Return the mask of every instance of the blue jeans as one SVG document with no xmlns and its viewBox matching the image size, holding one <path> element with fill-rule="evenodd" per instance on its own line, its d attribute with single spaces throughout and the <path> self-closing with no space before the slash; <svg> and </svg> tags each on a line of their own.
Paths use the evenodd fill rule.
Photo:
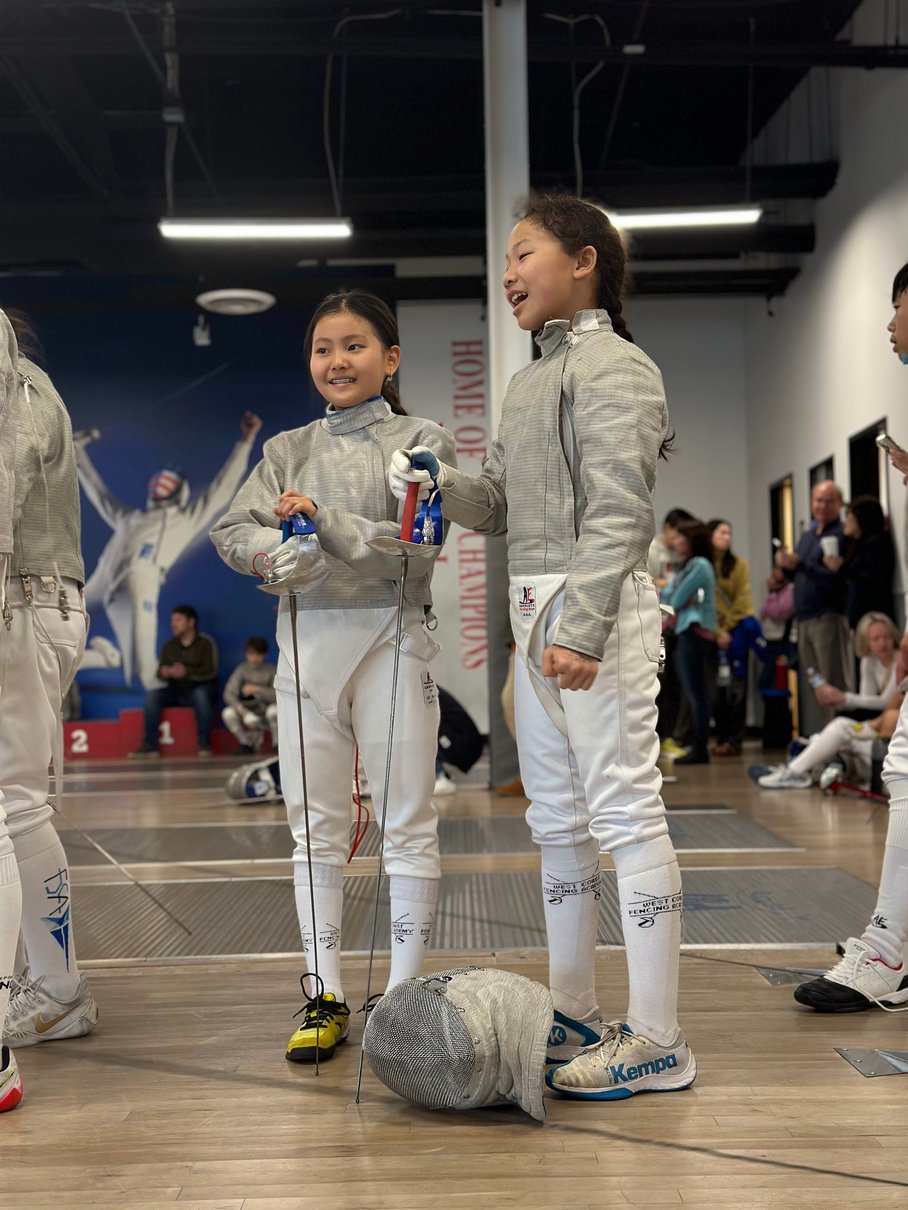
<svg viewBox="0 0 908 1210">
<path fill-rule="evenodd" d="M 210 748 L 210 736 L 217 685 L 216 681 L 196 682 L 185 680 L 171 680 L 164 688 L 147 691 L 144 710 L 145 720 L 145 744 L 157 748 L 159 726 L 163 710 L 167 707 L 190 706 L 195 708 L 199 748 Z"/>
<path fill-rule="evenodd" d="M 682 690 L 689 704 L 692 718 L 693 748 L 698 753 L 706 753 L 710 723 L 710 709 L 707 667 L 714 648 L 713 642 L 692 630 L 688 629 L 676 636 L 675 665 Z"/>
</svg>

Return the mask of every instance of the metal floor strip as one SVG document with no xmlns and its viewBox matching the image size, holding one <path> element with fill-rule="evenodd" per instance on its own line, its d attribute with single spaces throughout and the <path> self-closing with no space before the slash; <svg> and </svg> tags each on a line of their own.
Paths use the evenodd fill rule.
<svg viewBox="0 0 908 1210">
<path fill-rule="evenodd" d="M 285 820 L 250 823 L 212 823 L 144 828 L 92 829 L 93 837 L 120 861 L 130 863 L 270 859 L 290 858 L 294 843 Z M 796 850 L 795 846 L 752 820 L 734 813 L 701 813 L 668 818 L 670 837 L 679 851 L 726 852 Z M 443 855 L 530 854 L 537 851 L 522 815 L 489 817 L 450 817 L 439 820 L 439 841 Z M 72 868 L 97 864 L 96 853 L 79 834 L 61 828 L 61 836 Z M 358 851 L 359 856 L 376 855 L 378 850 L 378 828 L 371 825 Z"/>
<path fill-rule="evenodd" d="M 155 893 L 193 932 L 188 937 L 135 887 L 125 884 L 79 887 L 74 907 L 80 957 L 89 960 L 299 952 L 299 943 L 292 881 L 288 878 L 155 883 Z M 873 887 L 839 870 L 825 868 L 685 869 L 684 940 L 687 945 L 832 945 L 872 911 L 876 896 Z M 545 947 L 545 927 L 538 872 L 448 873 L 443 879 L 432 944 L 433 950 L 480 951 Z M 343 932 L 345 950 L 361 951 L 369 948 L 374 882 L 368 877 L 346 881 Z M 616 880 L 613 872 L 604 873 L 598 943 L 621 944 Z M 378 949 L 386 950 L 391 926 L 386 884 L 382 892 L 377 930 Z"/>
</svg>

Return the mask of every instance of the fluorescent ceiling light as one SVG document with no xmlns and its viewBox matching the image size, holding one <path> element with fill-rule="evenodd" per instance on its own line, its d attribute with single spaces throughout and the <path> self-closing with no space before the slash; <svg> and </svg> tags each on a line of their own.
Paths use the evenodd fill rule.
<svg viewBox="0 0 908 1210">
<path fill-rule="evenodd" d="M 352 223 L 347 219 L 211 219 L 199 218 L 187 219 L 165 218 L 158 221 L 158 228 L 162 236 L 171 239 L 202 240 L 288 240 L 346 238 L 352 236 Z"/>
<path fill-rule="evenodd" d="M 630 213 L 616 213 L 609 211 L 608 216 L 616 227 L 627 230 L 740 225 L 757 223 L 762 215 L 762 208 L 757 205 L 720 208 L 701 208 L 671 211 L 646 211 Z"/>
</svg>

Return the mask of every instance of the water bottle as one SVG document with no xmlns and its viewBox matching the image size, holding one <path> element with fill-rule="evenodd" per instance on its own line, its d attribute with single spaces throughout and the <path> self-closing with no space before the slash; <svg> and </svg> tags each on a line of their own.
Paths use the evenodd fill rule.
<svg viewBox="0 0 908 1210">
<path fill-rule="evenodd" d="M 812 667 L 808 667 L 806 673 L 809 686 L 815 690 L 827 683 L 826 678 L 819 671 Z"/>
<path fill-rule="evenodd" d="M 720 651 L 718 661 L 717 677 L 716 682 L 718 687 L 725 688 L 730 686 L 732 679 L 732 672 L 726 651 Z"/>
</svg>

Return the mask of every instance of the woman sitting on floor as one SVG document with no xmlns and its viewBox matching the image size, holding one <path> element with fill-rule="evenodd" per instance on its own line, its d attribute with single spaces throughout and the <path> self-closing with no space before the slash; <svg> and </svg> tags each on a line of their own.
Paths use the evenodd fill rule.
<svg viewBox="0 0 908 1210">
<path fill-rule="evenodd" d="M 776 767 L 754 766 L 748 772 L 763 789 L 806 789 L 812 787 L 816 774 L 823 786 L 825 770 L 829 769 L 829 778 L 836 781 L 849 767 L 858 781 L 870 781 L 873 741 L 891 738 L 903 695 L 896 690 L 896 671 L 900 634 L 892 620 L 883 613 L 869 612 L 860 619 L 855 634 L 855 652 L 860 661 L 860 691 L 853 694 L 823 683 L 815 691 L 819 705 L 837 707 L 843 711 L 820 732 L 811 737 L 804 748 L 784 765 Z M 869 721 L 859 721 L 855 714 L 867 717 Z"/>
</svg>

